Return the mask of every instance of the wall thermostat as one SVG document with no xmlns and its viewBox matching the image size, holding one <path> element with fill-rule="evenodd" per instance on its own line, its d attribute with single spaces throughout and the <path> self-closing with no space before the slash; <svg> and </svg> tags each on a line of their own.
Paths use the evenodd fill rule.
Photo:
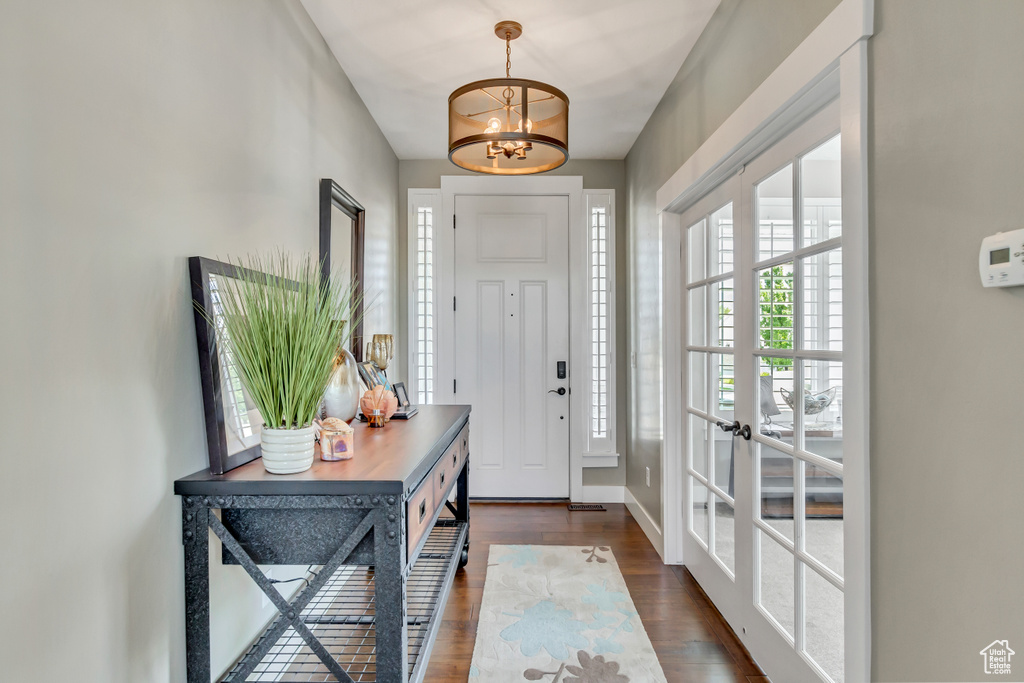
<svg viewBox="0 0 1024 683">
<path fill-rule="evenodd" d="M 1012 231 L 1004 232 L 987 237 L 983 240 L 979 256 L 979 268 L 981 280 L 984 287 L 1004 287 L 1024 285 L 1024 228 Z"/>
</svg>

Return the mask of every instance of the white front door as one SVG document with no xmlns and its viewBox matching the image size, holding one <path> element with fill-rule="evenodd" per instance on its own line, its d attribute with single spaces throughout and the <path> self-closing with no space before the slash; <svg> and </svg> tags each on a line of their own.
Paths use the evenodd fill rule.
<svg viewBox="0 0 1024 683">
<path fill-rule="evenodd" d="M 863 272 L 844 269 L 843 250 L 841 149 L 837 105 L 831 105 L 746 166 L 742 174 L 725 182 L 683 214 L 687 385 L 685 416 L 687 438 L 685 563 L 772 679 L 795 682 L 844 682 L 845 526 L 851 519 L 844 509 L 844 439 L 843 388 L 858 387 L 863 378 L 844 373 L 843 339 L 845 294 L 864 287 Z M 745 427 L 744 438 L 721 429 L 735 424 Z"/>
<path fill-rule="evenodd" d="M 472 405 L 470 496 L 485 498 L 567 498 L 569 494 L 569 405 L 568 383 L 569 337 L 568 233 L 569 203 L 566 196 L 455 196 L 455 402 Z M 565 378 L 559 379 L 559 363 L 565 363 Z"/>
</svg>

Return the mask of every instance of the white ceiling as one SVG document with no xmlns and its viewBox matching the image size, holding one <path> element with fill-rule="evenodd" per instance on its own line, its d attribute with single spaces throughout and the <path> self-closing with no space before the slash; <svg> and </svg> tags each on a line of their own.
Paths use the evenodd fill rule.
<svg viewBox="0 0 1024 683">
<path fill-rule="evenodd" d="M 447 95 L 466 82 L 505 75 L 505 45 L 492 33 L 495 22 L 508 19 L 518 21 L 524 26 L 524 35 L 512 43 L 512 76 L 538 80 L 562 89 L 570 99 L 570 157 L 588 159 L 615 159 L 624 158 L 721 0 L 520 0 L 514 3 L 485 0 L 301 0 L 400 159 L 438 159 L 447 157 Z"/>
</svg>

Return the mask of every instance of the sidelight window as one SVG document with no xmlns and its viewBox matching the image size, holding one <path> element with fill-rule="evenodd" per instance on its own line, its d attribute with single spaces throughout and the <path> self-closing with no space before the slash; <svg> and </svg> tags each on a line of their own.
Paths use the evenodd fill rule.
<svg viewBox="0 0 1024 683">
<path fill-rule="evenodd" d="M 411 191 L 409 195 L 409 236 L 410 318 L 409 390 L 412 400 L 418 405 L 434 403 L 434 392 L 437 363 L 436 348 L 435 221 L 440 211 L 440 194 L 435 191 Z"/>
<path fill-rule="evenodd" d="M 615 325 L 614 195 L 612 191 L 585 191 L 586 202 L 588 247 L 587 252 L 587 311 L 589 332 L 587 378 L 588 444 L 586 456 L 607 456 L 616 454 L 614 433 L 615 421 Z"/>
</svg>

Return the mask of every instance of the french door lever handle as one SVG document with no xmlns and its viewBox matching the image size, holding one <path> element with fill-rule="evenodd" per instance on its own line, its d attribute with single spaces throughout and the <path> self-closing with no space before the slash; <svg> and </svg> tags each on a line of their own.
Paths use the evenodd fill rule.
<svg viewBox="0 0 1024 683">
<path fill-rule="evenodd" d="M 550 390 L 546 393 L 556 393 L 561 396 L 565 395 L 566 393 L 566 388 L 564 387 L 559 387 L 558 389 L 554 390 Z"/>
<path fill-rule="evenodd" d="M 716 425 L 724 431 L 729 432 L 735 432 L 741 428 L 741 424 L 738 420 L 730 424 L 720 420 L 716 422 Z"/>
<path fill-rule="evenodd" d="M 720 420 L 716 422 L 716 425 L 724 431 L 728 432 L 732 432 L 734 436 L 739 436 L 749 441 L 751 438 L 751 429 L 749 425 L 742 425 L 738 420 L 730 424 Z"/>
</svg>

